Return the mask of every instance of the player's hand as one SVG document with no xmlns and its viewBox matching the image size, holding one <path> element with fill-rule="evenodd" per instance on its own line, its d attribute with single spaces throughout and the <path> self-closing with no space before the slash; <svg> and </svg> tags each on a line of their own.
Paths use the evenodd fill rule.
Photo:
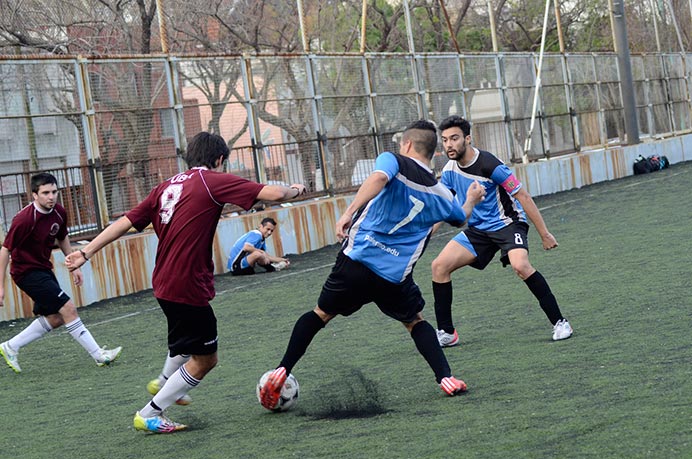
<svg viewBox="0 0 692 459">
<path fill-rule="evenodd" d="M 85 264 L 87 260 L 84 257 L 80 251 L 75 251 L 65 256 L 65 264 L 69 271 L 73 271 Z"/>
<path fill-rule="evenodd" d="M 474 181 L 467 190 L 467 202 L 471 202 L 474 206 L 484 199 L 486 194 L 486 191 L 484 187 L 477 182 L 479 181 Z"/>
<path fill-rule="evenodd" d="M 557 242 L 555 237 L 549 232 L 547 232 L 547 233 L 541 236 L 544 250 L 550 250 L 554 248 L 558 247 L 558 242 Z"/>
<path fill-rule="evenodd" d="M 340 242 L 347 238 L 347 234 L 352 222 L 352 216 L 347 214 L 343 214 L 336 223 L 336 234 L 337 238 Z"/>
<path fill-rule="evenodd" d="M 72 271 L 73 281 L 74 279 L 74 284 L 77 286 L 81 286 L 83 282 L 83 275 L 80 269 L 76 267 L 76 269 Z"/>
<path fill-rule="evenodd" d="M 298 190 L 298 195 L 295 197 L 297 197 L 306 193 L 307 191 L 306 187 L 302 184 L 293 184 L 289 186 L 291 187 L 290 188 Z"/>
</svg>

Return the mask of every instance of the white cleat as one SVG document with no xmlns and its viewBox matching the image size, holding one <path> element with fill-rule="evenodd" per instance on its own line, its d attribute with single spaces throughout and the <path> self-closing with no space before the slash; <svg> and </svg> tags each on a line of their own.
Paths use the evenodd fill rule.
<svg viewBox="0 0 692 459">
<path fill-rule="evenodd" d="M 437 336 L 440 347 L 450 347 L 455 346 L 459 344 L 459 339 L 458 332 L 455 330 L 453 334 L 446 333 L 444 330 L 437 330 Z"/>
<path fill-rule="evenodd" d="M 271 263 L 271 264 L 274 268 L 276 271 L 280 271 L 288 267 L 289 265 L 289 263 L 284 261 L 279 261 L 281 262 Z"/>
<path fill-rule="evenodd" d="M 4 358 L 7 364 L 14 372 L 19 373 L 21 372 L 21 368 L 18 362 L 18 352 L 13 350 L 7 342 L 0 343 L 0 353 Z"/>
<path fill-rule="evenodd" d="M 120 346 L 113 349 L 109 350 L 102 348 L 99 356 L 95 360 L 98 366 L 100 367 L 109 365 L 118 358 L 122 350 L 122 346 Z"/>
<path fill-rule="evenodd" d="M 573 333 L 573 329 L 569 323 L 566 319 L 562 319 L 557 322 L 553 327 L 553 331 L 552 338 L 554 341 L 563 340 L 571 337 Z"/>
</svg>

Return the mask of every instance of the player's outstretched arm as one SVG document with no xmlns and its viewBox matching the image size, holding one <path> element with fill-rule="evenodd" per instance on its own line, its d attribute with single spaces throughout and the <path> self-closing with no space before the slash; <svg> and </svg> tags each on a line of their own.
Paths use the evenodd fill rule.
<svg viewBox="0 0 692 459">
<path fill-rule="evenodd" d="M 71 253 L 67 255 L 65 263 L 68 269 L 72 271 L 78 268 L 84 264 L 97 252 L 102 248 L 120 237 L 132 228 L 132 223 L 125 215 L 105 229 L 83 248 Z"/>
<path fill-rule="evenodd" d="M 67 236 L 63 239 L 57 241 L 58 245 L 65 256 L 68 256 L 72 251 L 72 247 L 70 241 L 69 236 Z M 81 286 L 83 282 L 83 276 L 81 270 L 77 269 L 73 269 L 75 270 L 71 270 L 73 279 L 76 286 Z"/>
<path fill-rule="evenodd" d="M 535 202 L 529 193 L 522 187 L 514 196 L 521 204 L 527 216 L 533 224 L 541 237 L 544 250 L 549 250 L 558 247 L 558 244 L 555 237 L 550 233 Z"/>
<path fill-rule="evenodd" d="M 278 185 L 268 185 L 262 188 L 257 196 L 257 200 L 270 201 L 283 201 L 293 199 L 301 195 L 306 193 L 306 187 L 301 184 L 294 184 L 289 187 Z"/>
<path fill-rule="evenodd" d="M 350 227 L 353 215 L 356 211 L 366 205 L 371 200 L 377 196 L 387 184 L 389 180 L 387 175 L 379 171 L 375 171 L 363 182 L 352 202 L 338 220 L 336 224 L 336 235 L 339 240 L 343 240 L 346 236 L 347 232 Z"/>
</svg>

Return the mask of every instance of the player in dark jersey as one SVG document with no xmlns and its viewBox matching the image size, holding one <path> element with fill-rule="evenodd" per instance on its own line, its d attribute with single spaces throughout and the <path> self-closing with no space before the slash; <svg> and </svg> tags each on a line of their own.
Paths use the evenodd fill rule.
<svg viewBox="0 0 692 459">
<path fill-rule="evenodd" d="M 66 210 L 57 202 L 58 192 L 57 179 L 49 173 L 40 173 L 31 177 L 31 186 L 33 202 L 22 209 L 13 219 L 0 251 L 0 306 L 3 305 L 4 293 L 5 273 L 11 257 L 10 274 L 17 286 L 31 297 L 34 302 L 33 313 L 38 316 L 31 324 L 11 339 L 0 344 L 0 351 L 9 367 L 17 373 L 22 372 L 18 360 L 18 352 L 20 348 L 40 338 L 52 330 L 64 325 L 71 335 L 89 354 L 99 366 L 108 365 L 118 357 L 122 348 L 107 350 L 100 347 L 79 317 L 76 306 L 60 286 L 52 270 L 51 254 L 56 243 L 66 256 L 72 251 L 68 235 Z M 72 274 L 75 285 L 82 285 L 83 277 L 80 270 L 74 270 Z"/>
<path fill-rule="evenodd" d="M 336 223 L 337 238 L 344 241 L 334 266 L 323 287 L 315 308 L 301 316 L 296 322 L 285 353 L 278 367 L 272 372 L 260 391 L 260 401 L 264 407 L 271 410 L 277 405 L 284 382 L 317 333 L 336 315 L 350 316 L 367 303 L 374 302 L 383 313 L 401 322 L 410 334 L 418 350 L 433 370 L 438 384 L 445 393 L 452 396 L 466 391 L 466 384 L 452 376 L 449 365 L 437 341 L 435 330 L 421 315 L 425 302 L 412 276 L 413 267 L 423 252 L 436 223 L 446 221 L 459 225 L 463 224 L 474 205 L 483 198 L 484 191 L 478 183 L 471 184 L 465 192 L 466 202 L 461 206 L 449 189 L 438 183 L 429 166 L 437 144 L 437 134 L 434 124 L 427 121 L 419 121 L 406 128 L 401 137 L 399 154 L 384 152 L 376 158 L 375 169 L 360 187 L 354 199 Z"/>
<path fill-rule="evenodd" d="M 166 379 L 162 385 L 148 390 L 156 392 L 151 402 L 135 414 L 134 425 L 137 430 L 165 433 L 186 429 L 186 425 L 174 422 L 165 416 L 164 410 L 175 402 L 184 404 L 187 393 L 196 386 L 217 363 L 217 328 L 215 315 L 209 302 L 215 296 L 212 253 L 213 239 L 224 204 L 231 203 L 249 210 L 258 200 L 281 201 L 295 198 L 305 192 L 305 186 L 297 184 L 290 187 L 274 185 L 265 186 L 221 171 L 230 153 L 224 138 L 203 131 L 192 139 L 187 148 L 186 161 L 190 169 L 174 176 L 155 187 L 145 200 L 107 228 L 81 250 L 67 257 L 67 266 L 71 269 L 78 268 L 103 247 L 123 235 L 132 227 L 140 231 L 151 224 L 159 240 L 152 280 L 153 292 L 167 318 L 169 352 L 164 365 L 163 375 Z"/>
<path fill-rule="evenodd" d="M 268 272 L 279 271 L 288 267 L 290 263 L 286 258 L 273 256 L 266 253 L 266 239 L 272 235 L 276 228 L 276 222 L 273 218 L 267 217 L 260 222 L 259 227 L 246 233 L 235 242 L 231 250 L 227 266 L 232 275 L 250 275 L 255 274 L 255 265 L 259 265 Z"/>
<path fill-rule="evenodd" d="M 445 151 L 449 159 L 442 172 L 441 183 L 463 196 L 469 183 L 479 181 L 486 190 L 486 199 L 475 207 L 468 221 L 468 227 L 451 240 L 432 263 L 433 287 L 439 342 L 442 347 L 458 345 L 459 337 L 453 324 L 451 311 L 452 299 L 451 272 L 468 265 L 481 270 L 487 266 L 497 251 L 501 251 L 502 266 L 510 265 L 531 291 L 553 326 L 552 340 L 568 339 L 572 334 L 572 327 L 562 315 L 556 299 L 544 277 L 529 262 L 527 237 L 528 231 L 527 216 L 531 220 L 542 239 L 543 248 L 547 251 L 558 246 L 556 239 L 549 231 L 533 199 L 508 167 L 492 154 L 471 146 L 471 124 L 460 116 L 450 116 L 439 125 Z"/>
</svg>

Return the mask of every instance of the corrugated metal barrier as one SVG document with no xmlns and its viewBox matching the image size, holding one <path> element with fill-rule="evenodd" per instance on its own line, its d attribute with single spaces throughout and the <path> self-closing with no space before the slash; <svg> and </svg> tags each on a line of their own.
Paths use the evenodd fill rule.
<svg viewBox="0 0 692 459">
<path fill-rule="evenodd" d="M 692 160 L 692 134 L 638 145 L 588 151 L 511 167 L 533 196 L 545 195 L 631 175 L 633 161 L 638 155 L 648 156 L 652 154 L 666 155 L 672 164 Z M 233 243 L 239 236 L 256 227 L 264 216 L 270 216 L 278 221 L 278 232 L 268 240 L 268 252 L 276 254 L 302 254 L 337 242 L 334 229 L 337 219 L 353 199 L 353 195 L 328 198 L 323 198 L 223 219 L 218 225 L 213 254 L 217 273 L 225 273 L 228 254 Z M 153 231 L 124 237 L 100 251 L 83 267 L 84 285 L 78 288 L 72 284 L 70 274 L 64 266 L 64 256 L 59 249 L 52 253 L 57 279 L 78 306 L 85 306 L 101 300 L 134 293 L 151 288 L 151 275 L 154 265 L 157 239 Z M 15 286 L 8 273 L 6 277 L 4 307 L 0 308 L 0 320 L 5 321 L 32 316 L 32 301 Z"/>
</svg>

